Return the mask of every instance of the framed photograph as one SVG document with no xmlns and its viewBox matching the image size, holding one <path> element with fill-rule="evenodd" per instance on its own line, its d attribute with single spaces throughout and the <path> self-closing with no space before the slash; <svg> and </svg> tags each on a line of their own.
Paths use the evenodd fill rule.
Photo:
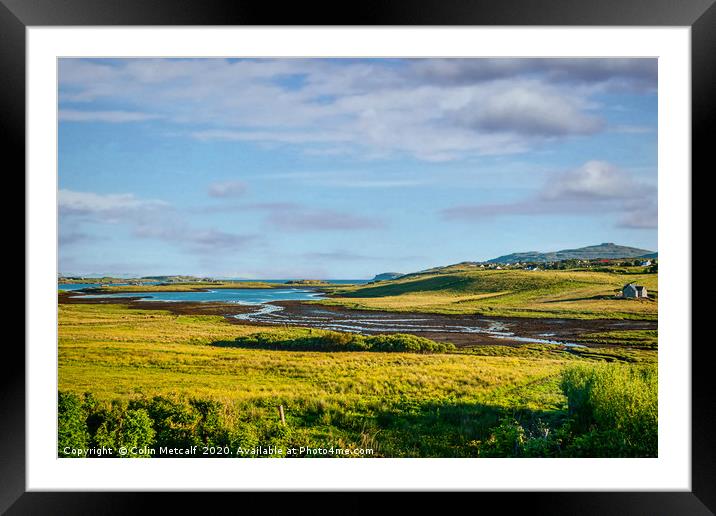
<svg viewBox="0 0 716 516">
<path fill-rule="evenodd" d="M 714 418 L 705 360 L 691 342 L 691 164 L 706 152 L 712 109 L 714 9 L 709 1 L 657 6 L 636 1 L 611 6 L 550 2 L 480 7 L 458 4 L 357 10 L 354 19 L 312 18 L 307 11 L 269 13 L 245 5 L 176 10 L 171 2 L 158 2 L 150 9 L 71 0 L 31 4 L 2 0 L 4 97 L 8 140 L 26 169 L 26 346 L 4 378 L 1 509 L 17 514 L 54 509 L 89 513 L 136 503 L 135 491 L 460 491 L 520 498 L 537 512 L 707 514 L 713 510 L 714 454 L 707 423 Z"/>
</svg>

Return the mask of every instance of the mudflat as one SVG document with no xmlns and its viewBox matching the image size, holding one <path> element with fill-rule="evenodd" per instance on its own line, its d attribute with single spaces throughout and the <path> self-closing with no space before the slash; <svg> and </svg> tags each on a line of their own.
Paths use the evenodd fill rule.
<svg viewBox="0 0 716 516">
<path fill-rule="evenodd" d="M 614 331 L 657 330 L 658 321 L 646 320 L 584 319 L 496 317 L 463 314 L 459 315 L 358 310 L 335 306 L 320 305 L 298 301 L 277 301 L 260 305 L 249 305 L 223 302 L 147 301 L 139 297 L 111 298 L 84 298 L 81 294 L 61 292 L 58 297 L 60 303 L 75 304 L 125 304 L 137 309 L 156 310 L 165 310 L 178 315 L 222 315 L 230 323 L 260 326 L 285 326 L 329 329 L 367 334 L 405 333 L 426 337 L 439 342 L 450 342 L 461 348 L 486 345 L 501 345 L 512 346 L 530 343 L 561 344 L 576 344 L 592 347 L 601 347 L 613 345 L 605 342 L 596 343 L 584 335 Z"/>
</svg>

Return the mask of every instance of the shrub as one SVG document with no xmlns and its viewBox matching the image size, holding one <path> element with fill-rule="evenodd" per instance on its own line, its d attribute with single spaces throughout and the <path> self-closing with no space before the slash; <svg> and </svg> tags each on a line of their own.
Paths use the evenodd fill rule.
<svg viewBox="0 0 716 516">
<path fill-rule="evenodd" d="M 135 447 L 139 448 L 148 447 L 153 443 L 154 435 L 154 431 L 152 427 L 152 421 L 145 409 L 138 409 L 136 410 L 128 409 L 123 420 L 123 424 L 119 433 L 120 438 L 119 443 L 123 446 L 130 448 Z"/>
<path fill-rule="evenodd" d="M 561 445 L 568 428 L 564 426 L 552 428 L 548 422 L 538 419 L 525 423 L 520 421 L 514 417 L 503 417 L 498 425 L 491 429 L 489 439 L 483 444 L 480 455 L 487 457 L 557 457 L 561 455 Z"/>
<path fill-rule="evenodd" d="M 514 419 L 508 418 L 504 418 L 498 426 L 493 429 L 489 439 L 485 444 L 483 451 L 483 456 L 510 457 L 517 457 L 522 455 L 522 449 L 526 440 L 526 432 L 519 422 Z"/>
<path fill-rule="evenodd" d="M 658 451 L 658 378 L 656 365 L 580 365 L 567 368 L 563 373 L 562 388 L 568 402 L 568 409 L 575 438 L 570 447 L 571 452 L 580 456 L 630 456 L 649 457 L 656 456 Z"/>
<path fill-rule="evenodd" d="M 88 419 L 91 423 L 92 433 L 91 443 L 97 447 L 108 447 L 116 451 L 123 447 L 127 449 L 126 457 L 148 456 L 139 451 L 144 448 L 152 445 L 155 434 L 150 416 L 145 409 L 132 409 L 121 403 L 114 403 L 108 408 L 96 405 L 94 412 L 90 413 Z"/>
<path fill-rule="evenodd" d="M 67 448 L 78 450 L 86 450 L 88 446 L 90 438 L 86 423 L 87 415 L 82 405 L 80 398 L 73 394 L 60 392 L 58 395 L 58 456 L 63 457 L 78 456 L 64 451 Z M 82 451 L 79 456 L 83 456 L 86 454 Z"/>
<path fill-rule="evenodd" d="M 229 445 L 234 439 L 232 432 L 229 428 L 223 412 L 225 408 L 220 402 L 213 400 L 192 399 L 189 404 L 195 409 L 199 416 L 198 422 L 195 431 L 203 445 L 216 447 Z"/>
<path fill-rule="evenodd" d="M 222 344 L 243 347 L 274 349 L 281 349 L 301 351 L 370 351 L 393 352 L 440 353 L 455 349 L 454 344 L 438 342 L 410 334 L 395 334 L 367 336 L 342 332 L 326 332 L 321 334 L 298 336 L 287 336 L 274 333 L 259 333 L 237 338 L 234 342 Z"/>
<path fill-rule="evenodd" d="M 421 353 L 439 353 L 454 349 L 454 345 L 446 343 L 437 342 L 426 338 L 408 334 L 391 334 L 389 335 L 378 335 L 366 338 L 369 340 L 370 349 L 378 351 L 403 351 Z"/>
<path fill-rule="evenodd" d="M 83 403 L 75 394 L 59 392 L 59 456 L 75 456 L 79 455 L 62 451 L 67 447 L 83 450 L 89 448 L 113 448 L 113 456 L 136 457 L 163 456 L 161 448 L 184 448 L 203 445 L 213 447 L 257 445 L 261 440 L 254 430 L 236 421 L 232 407 L 216 400 L 171 397 L 135 398 L 128 403 L 120 401 L 99 402 L 91 395 L 85 395 Z M 121 455 L 116 452 L 123 447 L 127 449 L 127 454 Z M 83 453 L 79 456 L 97 456 Z"/>
<path fill-rule="evenodd" d="M 164 397 L 158 396 L 148 401 L 144 400 L 135 401 L 132 406 L 138 408 L 143 406 L 153 422 L 153 429 L 155 433 L 154 447 L 181 448 L 186 448 L 190 446 L 202 444 L 198 431 L 201 419 L 201 414 L 192 404 Z"/>
</svg>

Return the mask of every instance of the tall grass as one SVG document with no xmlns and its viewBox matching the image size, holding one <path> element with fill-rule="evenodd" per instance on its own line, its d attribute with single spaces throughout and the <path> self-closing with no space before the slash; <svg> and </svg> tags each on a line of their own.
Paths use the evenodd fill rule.
<svg viewBox="0 0 716 516">
<path fill-rule="evenodd" d="M 592 364 L 569 365 L 561 372 L 561 388 L 567 400 L 567 411 L 563 417 L 549 421 L 529 413 L 506 415 L 491 430 L 489 437 L 481 446 L 479 456 L 506 457 L 656 457 L 658 453 L 658 418 L 657 369 L 655 364 L 626 365 L 616 364 Z"/>
<path fill-rule="evenodd" d="M 89 394 L 59 393 L 59 456 L 96 456 L 83 450 L 101 447 L 113 449 L 109 456 L 138 457 L 168 457 L 177 453 L 165 449 L 198 447 L 189 456 L 201 456 L 203 447 L 216 448 L 221 457 L 242 457 L 240 450 L 259 446 L 277 447 L 272 456 L 308 456 L 305 448 L 371 449 L 371 457 L 651 457 L 657 455 L 656 368 L 652 366 L 629 366 L 607 364 L 567 366 L 561 376 L 561 387 L 567 399 L 567 410 L 555 399 L 549 409 L 530 409 L 526 398 L 550 395 L 552 384 L 560 384 L 560 375 L 518 388 L 521 394 L 511 389 L 498 389 L 478 402 L 397 398 L 367 399 L 292 398 L 283 396 L 256 397 L 242 400 L 215 399 L 180 396 L 135 396 L 128 400 L 98 400 Z M 282 422 L 277 411 L 279 405 L 286 408 L 286 424 Z M 289 447 L 299 449 L 299 454 L 288 452 Z M 123 446 L 126 453 L 116 455 Z"/>
<path fill-rule="evenodd" d="M 586 456 L 658 456 L 658 378 L 656 365 L 599 365 L 576 365 L 565 368 L 562 378 L 562 388 L 568 403 L 568 412 L 572 419 L 573 432 L 581 435 L 575 439 L 572 448 L 575 455 Z"/>
</svg>

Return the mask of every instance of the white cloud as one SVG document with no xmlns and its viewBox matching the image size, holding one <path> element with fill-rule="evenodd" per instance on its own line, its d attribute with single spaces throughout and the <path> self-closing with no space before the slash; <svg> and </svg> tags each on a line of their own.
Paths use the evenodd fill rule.
<svg viewBox="0 0 716 516">
<path fill-rule="evenodd" d="M 59 111 L 59 120 L 73 122 L 96 122 L 119 123 L 125 123 L 152 120 L 160 118 L 162 116 L 146 113 L 122 111 L 84 111 L 63 109 Z"/>
<path fill-rule="evenodd" d="M 610 88 L 627 89 L 656 89 L 658 75 L 657 59 L 620 58 L 487 58 L 485 59 L 439 59 L 417 60 L 414 69 L 416 74 L 430 81 L 439 83 L 460 84 L 482 82 L 507 78 L 543 76 L 552 83 L 575 85 L 605 85 Z"/>
<path fill-rule="evenodd" d="M 213 183 L 209 187 L 208 192 L 211 197 L 222 198 L 234 198 L 243 196 L 248 191 L 248 186 L 243 181 L 226 181 Z"/>
<path fill-rule="evenodd" d="M 597 199 L 615 199 L 632 198 L 636 195 L 643 196 L 647 186 L 634 180 L 626 173 L 607 162 L 601 161 L 590 161 L 573 170 L 560 175 L 543 189 L 542 198 L 549 200 L 577 200 L 586 198 Z"/>
<path fill-rule="evenodd" d="M 256 240 L 256 235 L 231 233 L 211 228 L 194 228 L 183 222 L 176 224 L 167 225 L 161 224 L 142 224 L 134 228 L 134 237 L 158 240 L 174 244 L 200 254 L 207 253 L 211 254 L 220 251 L 234 251 L 245 248 L 249 244 Z"/>
<path fill-rule="evenodd" d="M 221 130 L 206 130 L 191 133 L 191 136 L 202 141 L 218 140 L 229 141 L 251 141 L 295 144 L 310 143 L 320 143 L 350 141 L 350 136 L 327 132 L 307 132 L 297 133 L 281 131 L 243 131 Z"/>
<path fill-rule="evenodd" d="M 545 141 L 590 134 L 603 129 L 604 123 L 589 104 L 592 94 L 614 86 L 655 84 L 655 60 L 594 59 L 578 60 L 552 59 L 543 60 L 515 59 L 367 61 L 346 60 L 278 59 L 233 60 L 217 59 L 142 59 L 95 61 L 63 59 L 60 64 L 60 103 L 110 101 L 134 108 L 126 111 L 72 110 L 63 105 L 63 119 L 126 122 L 162 117 L 164 122 L 178 125 L 182 133 L 199 140 L 247 141 L 262 144 L 298 146 L 309 154 L 350 153 L 365 160 L 405 154 L 426 161 L 443 161 L 474 156 L 521 153 Z"/>
<path fill-rule="evenodd" d="M 658 226 L 658 211 L 656 202 L 647 200 L 641 202 L 636 206 L 631 207 L 620 219 L 619 223 L 619 227 L 631 229 L 656 229 Z"/>
<path fill-rule="evenodd" d="M 61 215 L 77 215 L 82 216 L 91 215 L 108 222 L 116 222 L 140 212 L 167 207 L 167 202 L 152 199 L 148 200 L 138 198 L 133 194 L 129 193 L 115 194 L 99 194 L 92 192 L 81 192 L 64 189 L 60 189 L 58 193 L 58 205 Z"/>
<path fill-rule="evenodd" d="M 60 245 L 70 245 L 84 236 L 80 227 L 83 223 L 98 224 L 123 224 L 127 226 L 134 237 L 167 242 L 191 252 L 202 254 L 213 253 L 218 249 L 229 250 L 243 249 L 249 244 L 256 241 L 258 237 L 252 234 L 242 234 L 223 231 L 215 228 L 197 227 L 187 221 L 183 215 L 166 202 L 153 199 L 141 199 L 130 193 L 114 194 L 99 194 L 92 192 L 79 192 L 61 188 L 58 195 L 58 201 L 60 216 Z"/>
<path fill-rule="evenodd" d="M 554 137 L 595 133 L 603 128 L 604 122 L 599 118 L 588 114 L 579 99 L 553 89 L 532 85 L 526 85 L 518 87 L 513 87 L 497 92 L 483 100 L 469 104 L 460 110 L 458 118 L 474 129 L 492 132 L 509 132 L 531 137 Z"/>
<path fill-rule="evenodd" d="M 503 216 L 532 216 L 561 214 L 572 216 L 601 214 L 611 216 L 618 215 L 617 227 L 636 229 L 654 229 L 657 224 L 657 191 L 655 186 L 634 179 L 630 174 L 607 162 L 595 160 L 569 171 L 557 174 L 545 183 L 538 194 L 510 203 L 497 204 L 459 205 L 441 211 L 441 215 L 448 220 L 477 221 Z"/>
</svg>

